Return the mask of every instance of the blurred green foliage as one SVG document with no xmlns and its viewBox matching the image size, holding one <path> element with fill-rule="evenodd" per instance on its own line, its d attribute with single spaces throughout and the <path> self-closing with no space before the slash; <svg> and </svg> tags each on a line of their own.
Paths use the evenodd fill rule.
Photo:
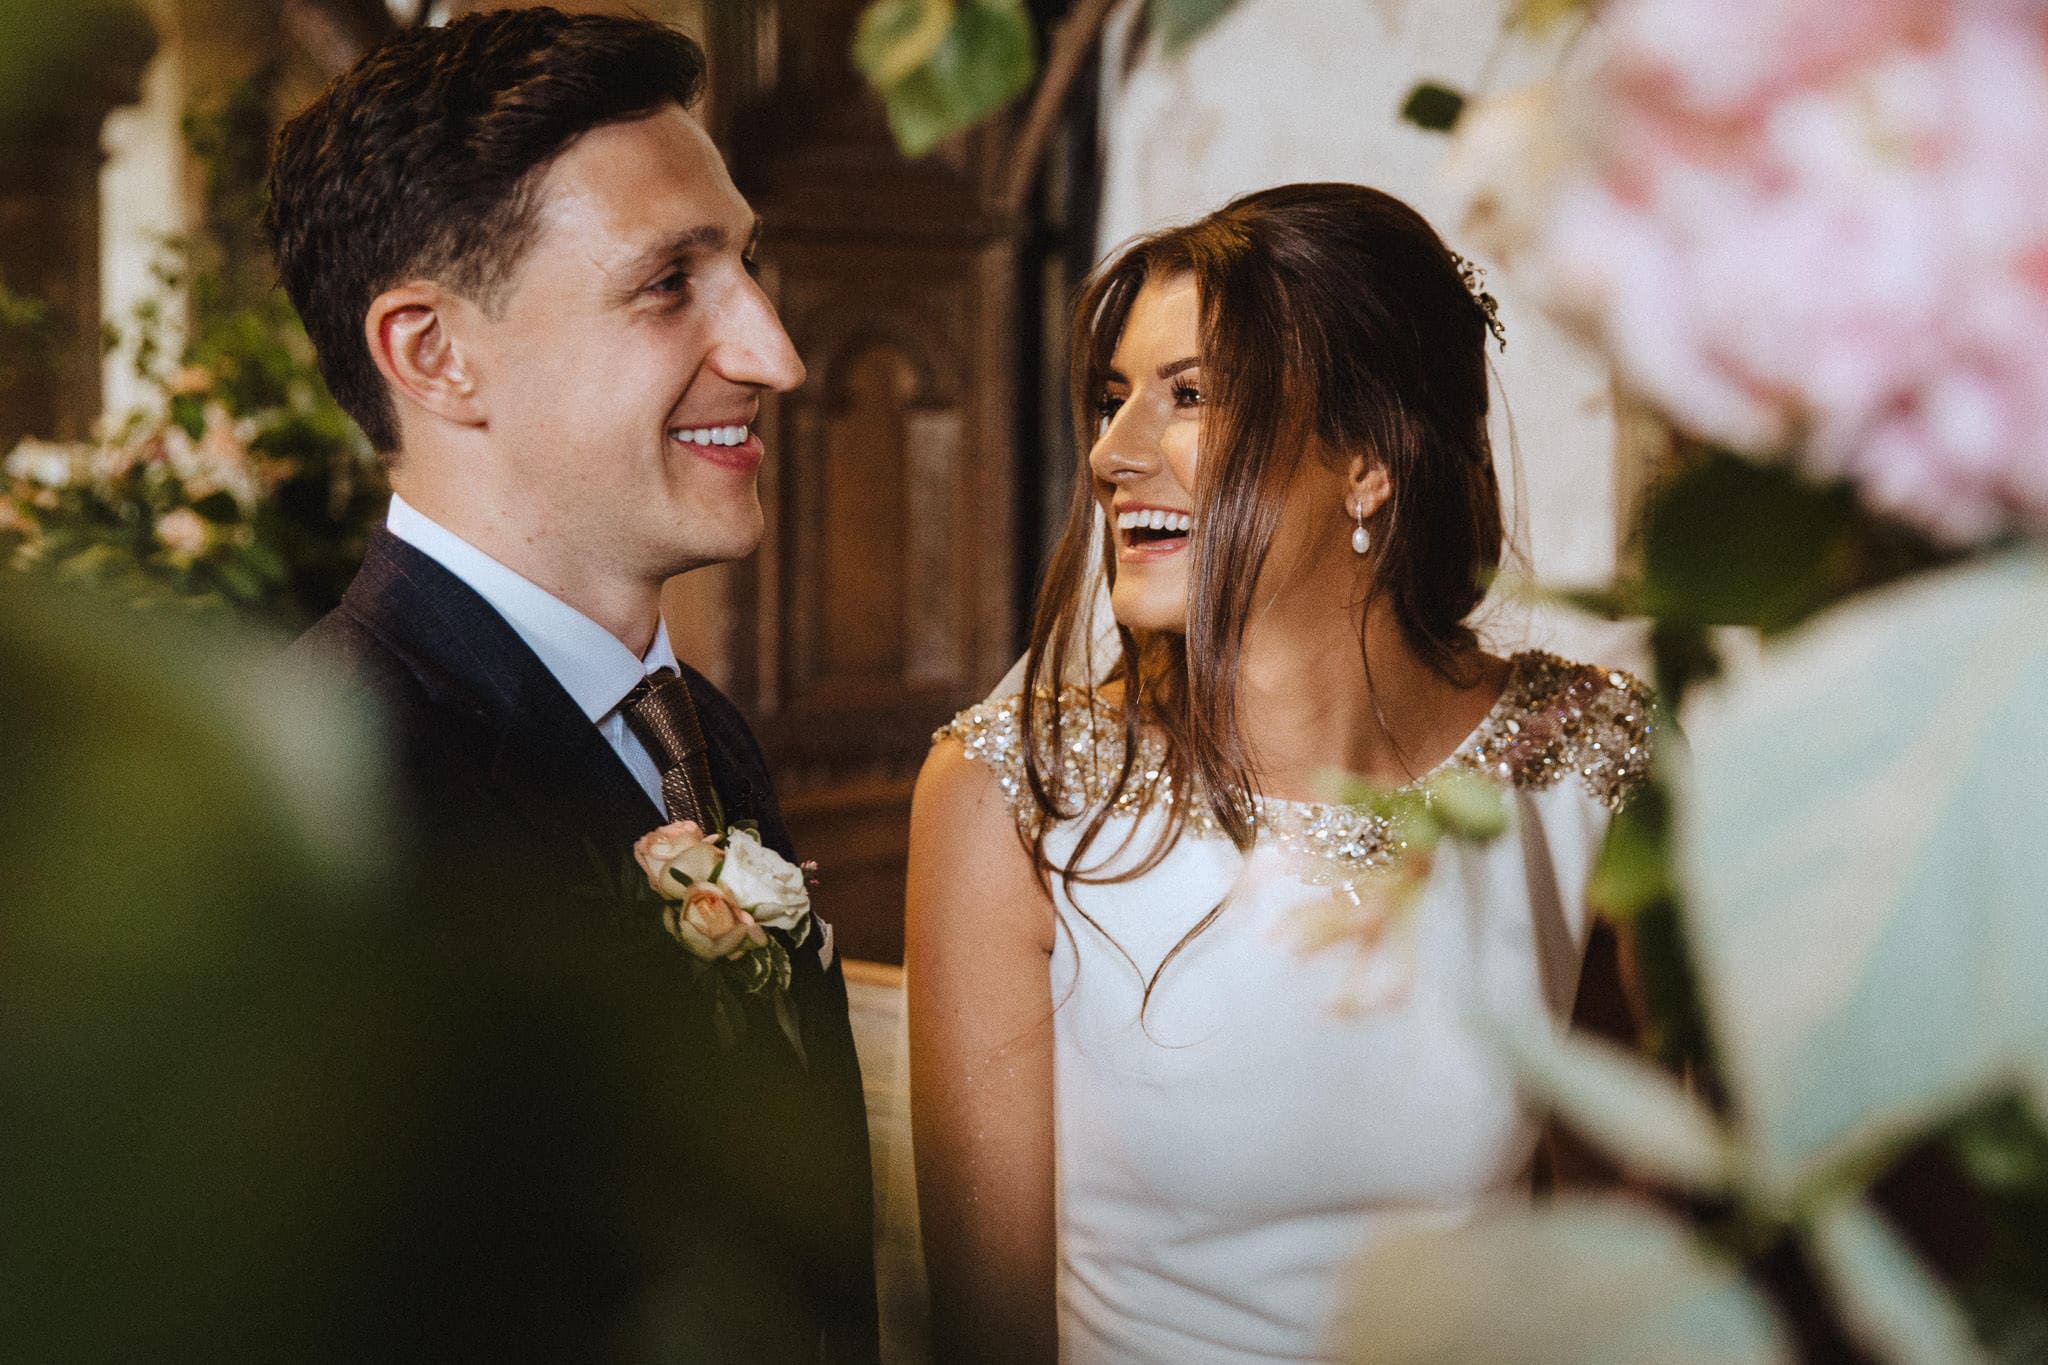
<svg viewBox="0 0 2048 1365">
<path fill-rule="evenodd" d="M 700 1246 L 702 1218 L 678 1192 L 677 1155 L 740 1150 L 734 1133 L 709 1133 L 675 1083 L 694 1043 L 670 956 L 627 949 L 573 907 L 525 904 L 513 889 L 438 883 L 390 821 L 375 726 L 353 697 L 278 659 L 276 638 L 117 606 L 98 591 L 15 577 L 0 589 L 0 804 L 15 815 L 0 828 L 6 911 L 0 931 L 0 1357 L 48 1365 L 115 1360 L 685 1359 L 717 1340 L 719 1303 L 773 1304 L 746 1266 Z"/>
<path fill-rule="evenodd" d="M 142 411 L 105 417 L 100 442 L 63 449 L 29 442 L 0 471 L 0 556 L 17 569 L 99 584 L 129 601 L 250 615 L 288 627 L 304 627 L 337 603 L 360 560 L 386 498 L 381 470 L 360 434 L 329 396 L 295 312 L 274 283 L 259 224 L 277 70 L 265 67 L 184 119 L 185 136 L 203 173 L 202 220 L 194 234 L 167 242 L 155 269 L 160 295 L 139 305 L 128 333 L 109 342 L 129 349 L 135 371 L 157 394 Z M 182 299 L 184 324 L 174 327 L 170 299 Z"/>
<path fill-rule="evenodd" d="M 155 32 L 139 0 L 0 0 L 0 139 L 32 133 L 76 98 L 79 79 L 96 80 L 111 64 L 139 68 L 155 47 Z M 66 73 L 65 79 L 53 79 L 53 73 Z"/>
<path fill-rule="evenodd" d="M 1400 111 L 1403 119 L 1425 130 L 1447 132 L 1454 128 L 1463 113 L 1466 101 L 1464 95 L 1438 82 L 1423 82 L 1415 86 L 1404 101 Z"/>
<path fill-rule="evenodd" d="M 1149 0 L 1147 11 L 1149 20 L 1158 30 L 1164 52 L 1170 57 L 1178 54 L 1198 39 L 1238 5 L 1239 0 Z"/>
<path fill-rule="evenodd" d="M 1029 88 L 1035 66 L 1033 30 L 1022 0 L 881 0 L 863 13 L 855 37 L 853 59 L 883 98 L 892 132 L 906 156 L 923 156 L 948 137 L 983 120 Z"/>
<path fill-rule="evenodd" d="M 392 920 L 375 904 L 386 847 L 361 718 L 331 697 L 281 690 L 251 642 L 110 609 L 98 596 L 18 579 L 0 588 L 0 799 L 15 815 L 0 832 L 8 905 L 0 964 L 0 1175 L 10 1234 L 0 1241 L 0 1336 L 16 1360 L 255 1357 L 273 1336 L 319 1318 L 307 1297 L 348 1203 L 365 1198 L 363 1157 L 389 1138 L 397 1073 L 416 1048 L 405 1013 L 393 1008 Z"/>
<path fill-rule="evenodd" d="M 1038 70 L 1037 37 L 1025 0 L 876 0 L 862 14 L 853 42 L 853 61 L 883 100 L 892 132 L 905 156 L 922 157 L 947 139 L 984 122 L 1030 88 Z M 1147 0 L 1146 15 L 1169 56 L 1179 53 L 1234 8 L 1240 0 Z"/>
<path fill-rule="evenodd" d="M 0 279 L 0 391 L 24 380 L 48 375 L 56 343 L 57 323 L 47 302 L 38 298 L 12 291 Z"/>
</svg>

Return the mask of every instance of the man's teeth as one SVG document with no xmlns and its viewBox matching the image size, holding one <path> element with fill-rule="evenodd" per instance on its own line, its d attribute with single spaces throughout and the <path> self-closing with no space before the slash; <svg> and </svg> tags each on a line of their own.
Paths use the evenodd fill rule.
<svg viewBox="0 0 2048 1365">
<path fill-rule="evenodd" d="M 1192 518 L 1190 514 L 1159 509 L 1123 510 L 1117 514 L 1116 525 L 1119 530 L 1148 529 L 1187 533 L 1192 528 Z"/>
<path fill-rule="evenodd" d="M 748 439 L 749 429 L 746 425 L 731 425 L 707 428 L 675 429 L 670 434 L 672 438 L 685 443 L 705 445 L 734 446 L 744 443 Z"/>
</svg>

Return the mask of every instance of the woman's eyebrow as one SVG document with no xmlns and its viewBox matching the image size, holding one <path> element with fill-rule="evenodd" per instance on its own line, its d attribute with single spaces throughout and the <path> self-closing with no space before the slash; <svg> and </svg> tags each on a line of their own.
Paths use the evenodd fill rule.
<svg viewBox="0 0 2048 1365">
<path fill-rule="evenodd" d="M 1158 378 L 1162 380 L 1169 379 L 1186 370 L 1197 367 L 1200 363 L 1198 357 L 1190 356 L 1161 366 L 1157 372 Z"/>
</svg>

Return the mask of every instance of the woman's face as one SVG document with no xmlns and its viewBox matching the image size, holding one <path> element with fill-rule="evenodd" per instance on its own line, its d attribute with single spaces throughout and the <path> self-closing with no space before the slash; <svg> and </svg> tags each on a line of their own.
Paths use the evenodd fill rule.
<svg viewBox="0 0 2048 1365">
<path fill-rule="evenodd" d="M 1185 631 L 1187 616 L 1190 545 L 1203 388 L 1199 354 L 1200 304 L 1193 276 L 1181 274 L 1149 279 L 1136 296 L 1112 356 L 1109 376 L 1099 396 L 1097 437 L 1089 458 L 1097 498 L 1104 511 L 1118 561 L 1111 604 L 1118 622 L 1130 629 Z"/>
</svg>

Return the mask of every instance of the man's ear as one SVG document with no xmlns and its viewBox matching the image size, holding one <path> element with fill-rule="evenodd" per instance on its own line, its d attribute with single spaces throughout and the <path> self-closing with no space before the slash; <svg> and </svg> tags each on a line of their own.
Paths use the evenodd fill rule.
<svg viewBox="0 0 2048 1365">
<path fill-rule="evenodd" d="M 1370 519 L 1391 495 L 1391 480 L 1383 463 L 1361 452 L 1350 457 L 1347 468 L 1347 512 L 1358 519 Z"/>
<path fill-rule="evenodd" d="M 475 314 L 474 306 L 433 282 L 410 282 L 383 292 L 371 304 L 365 318 L 366 343 L 380 372 L 397 395 L 445 421 L 464 426 L 483 426 L 486 415 L 463 325 Z"/>
</svg>

